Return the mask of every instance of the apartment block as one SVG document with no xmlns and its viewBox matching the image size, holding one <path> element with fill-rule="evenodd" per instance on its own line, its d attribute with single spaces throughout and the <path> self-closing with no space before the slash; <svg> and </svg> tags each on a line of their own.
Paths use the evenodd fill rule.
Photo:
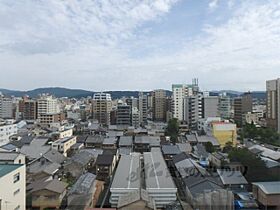
<svg viewBox="0 0 280 210">
<path fill-rule="evenodd" d="M 26 177 L 25 179 L 26 170 L 25 165 L 19 164 L 0 164 L 0 184 L 1 188 L 0 193 L 0 209 L 11 210 L 25 210 L 26 208 Z"/>
<path fill-rule="evenodd" d="M 184 101 L 184 120 L 188 125 L 189 129 L 191 129 L 196 130 L 197 128 L 198 120 L 202 118 L 202 94 L 198 94 L 196 95 L 190 96 L 185 98 Z"/>
<path fill-rule="evenodd" d="M 234 99 L 234 120 L 238 127 L 241 127 L 245 122 L 244 115 L 249 112 L 252 112 L 252 96 L 250 92 L 246 92 L 248 93 L 245 93 L 241 96 Z"/>
<path fill-rule="evenodd" d="M 280 78 L 273 80 L 266 81 L 266 88 L 267 98 L 266 102 L 267 104 L 266 109 L 267 113 L 266 117 L 267 123 L 267 127 L 271 128 L 279 132 L 280 134 Z"/>
<path fill-rule="evenodd" d="M 17 124 L 12 120 L 7 120 L 1 123 L 0 121 L 0 146 L 8 143 L 9 142 L 9 138 L 13 135 L 17 134 L 18 130 Z"/>
<path fill-rule="evenodd" d="M 12 119 L 13 117 L 13 102 L 11 98 L 0 97 L 0 118 L 7 119 Z"/>
<path fill-rule="evenodd" d="M 153 119 L 154 121 L 158 121 L 165 122 L 166 120 L 166 91 L 161 89 L 157 89 L 159 90 L 155 90 L 152 92 L 153 100 Z"/>
<path fill-rule="evenodd" d="M 102 93 L 95 93 L 92 102 L 92 107 L 93 119 L 98 120 L 98 122 L 105 125 L 109 125 L 110 123 L 110 113 L 112 109 L 112 103 L 111 96 L 110 94 Z"/>
</svg>

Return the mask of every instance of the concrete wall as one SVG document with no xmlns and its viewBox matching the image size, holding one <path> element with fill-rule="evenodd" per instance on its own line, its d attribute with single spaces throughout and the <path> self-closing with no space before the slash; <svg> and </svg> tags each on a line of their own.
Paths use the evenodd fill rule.
<svg viewBox="0 0 280 210">
<path fill-rule="evenodd" d="M 13 210 L 17 207 L 19 207 L 18 210 L 25 210 L 26 202 L 25 204 L 26 194 L 26 190 L 25 165 L 22 165 L 22 166 L 11 172 L 0 178 L 0 196 L 1 204 L 0 209 L 7 210 Z M 20 175 L 20 180 L 14 183 L 14 177 L 18 172 Z"/>
</svg>

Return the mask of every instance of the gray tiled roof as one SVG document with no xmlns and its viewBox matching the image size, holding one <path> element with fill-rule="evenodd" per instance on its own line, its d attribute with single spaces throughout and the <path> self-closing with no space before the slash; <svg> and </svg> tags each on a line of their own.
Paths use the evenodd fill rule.
<svg viewBox="0 0 280 210">
<path fill-rule="evenodd" d="M 219 175 L 221 180 L 224 185 L 233 185 L 248 184 L 247 180 L 245 178 L 241 173 L 240 171 L 231 171 L 218 169 L 217 172 Z"/>
<path fill-rule="evenodd" d="M 175 155 L 180 153 L 180 151 L 177 145 L 162 145 L 162 153 L 165 155 Z"/>
</svg>

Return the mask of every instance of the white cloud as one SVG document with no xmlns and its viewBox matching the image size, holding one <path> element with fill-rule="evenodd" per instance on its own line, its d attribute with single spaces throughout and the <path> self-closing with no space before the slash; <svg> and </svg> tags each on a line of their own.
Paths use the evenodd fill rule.
<svg viewBox="0 0 280 210">
<path fill-rule="evenodd" d="M 42 1 L 36 1 L 26 0 L 27 4 L 23 5 L 22 0 L 12 4 L 7 0 L 0 0 L 0 83 L 2 87 L 13 88 L 32 88 L 46 86 L 61 86 L 83 88 L 95 90 L 122 89 L 139 89 L 170 88 L 172 83 L 190 82 L 192 77 L 199 77 L 203 89 L 230 89 L 243 90 L 264 89 L 265 80 L 280 76 L 279 71 L 280 61 L 279 57 L 280 51 L 280 3 L 271 0 L 264 4 L 253 1 L 244 1 L 237 10 L 234 10 L 228 21 L 218 26 L 208 25 L 203 28 L 203 33 L 196 37 L 182 37 L 181 49 L 171 53 L 159 47 L 170 40 L 161 39 L 160 35 L 149 37 L 149 31 L 143 33 L 136 30 L 144 23 L 150 22 L 167 13 L 175 2 L 171 0 L 145 1 L 141 0 L 99 1 L 84 0 L 60 1 L 56 0 Z M 138 48 L 145 49 L 153 48 L 153 51 L 145 52 L 139 57 L 131 57 L 131 51 Z M 1 17 L 6 17 L 5 22 Z M 32 8 L 33 13 L 29 13 Z"/>
</svg>

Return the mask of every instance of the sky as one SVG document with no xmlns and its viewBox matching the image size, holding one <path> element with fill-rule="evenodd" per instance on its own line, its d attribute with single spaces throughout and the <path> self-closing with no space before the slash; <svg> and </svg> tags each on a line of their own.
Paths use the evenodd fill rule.
<svg viewBox="0 0 280 210">
<path fill-rule="evenodd" d="M 242 91 L 265 90 L 265 80 L 280 78 L 280 0 L 120 0 L 0 0 L 0 88 L 23 90 L 28 90 L 41 87 L 60 87 L 77 88 L 95 91 L 116 90 L 149 90 L 161 88 L 170 89 L 172 84 L 185 83 L 191 83 L 192 78 L 198 78 L 200 88 L 207 91 L 214 90 L 235 90 Z"/>
</svg>

